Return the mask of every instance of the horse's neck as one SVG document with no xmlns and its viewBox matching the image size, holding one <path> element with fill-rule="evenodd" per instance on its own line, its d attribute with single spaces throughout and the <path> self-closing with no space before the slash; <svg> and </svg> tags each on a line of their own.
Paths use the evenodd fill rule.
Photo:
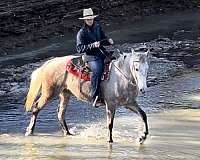
<svg viewBox="0 0 200 160">
<path fill-rule="evenodd" d="M 124 72 L 128 77 L 130 80 L 132 77 L 130 63 L 130 59 L 131 57 L 129 55 L 123 60 L 124 59 L 120 60 L 119 59 L 119 63 L 121 63 L 121 67 L 120 65 L 122 72 L 123 70 L 123 74 Z"/>
<path fill-rule="evenodd" d="M 122 60 L 124 59 L 120 59 L 114 62 L 113 63 L 113 70 L 115 73 L 115 74 L 119 79 L 121 81 L 122 76 L 125 82 L 126 81 L 128 82 L 130 79 L 132 82 L 133 77 L 132 79 L 132 76 L 130 68 L 129 60 L 128 59 Z"/>
</svg>

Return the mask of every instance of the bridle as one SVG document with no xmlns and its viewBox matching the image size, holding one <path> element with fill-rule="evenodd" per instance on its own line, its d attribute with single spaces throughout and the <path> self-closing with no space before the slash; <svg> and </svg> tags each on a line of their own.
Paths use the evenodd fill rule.
<svg viewBox="0 0 200 160">
<path fill-rule="evenodd" d="M 110 64 L 114 64 L 113 65 L 120 73 L 126 80 L 127 78 L 128 83 L 132 85 L 137 87 L 137 85 L 136 85 L 138 83 L 137 80 L 138 81 L 136 77 L 133 77 L 136 79 L 136 84 L 134 82 L 133 84 L 133 82 L 125 73 L 124 74 L 122 70 L 113 63 Z M 107 58 L 107 54 L 106 56 L 105 54 L 99 47 L 99 49 L 103 55 L 104 54 Z M 135 67 L 133 64 L 133 68 L 135 71 Z M 132 61 L 135 62 L 140 62 L 138 61 Z"/>
</svg>

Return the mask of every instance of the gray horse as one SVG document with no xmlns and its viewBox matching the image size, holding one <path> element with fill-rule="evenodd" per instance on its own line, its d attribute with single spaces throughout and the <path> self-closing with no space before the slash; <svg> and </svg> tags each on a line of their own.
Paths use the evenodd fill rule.
<svg viewBox="0 0 200 160">
<path fill-rule="evenodd" d="M 90 101 L 91 82 L 81 80 L 76 76 L 66 71 L 66 62 L 78 56 L 66 56 L 52 59 L 48 61 L 41 66 L 32 73 L 30 86 L 26 101 L 25 106 L 26 111 L 32 111 L 32 115 L 30 123 L 26 130 L 26 136 L 33 134 L 37 116 L 39 112 L 45 105 L 49 100 L 56 96 L 60 96 L 60 102 L 57 110 L 58 112 L 58 119 L 62 129 L 64 135 L 71 135 L 65 121 L 65 114 L 66 108 L 70 98 L 72 95 L 76 96 L 79 100 L 86 101 Z M 147 87 L 146 83 L 148 67 L 148 63 L 147 59 L 148 52 L 136 52 L 132 49 L 132 53 L 123 53 L 118 59 L 111 62 L 110 74 L 110 78 L 106 81 L 102 81 L 101 86 L 101 92 L 106 105 L 108 131 L 109 137 L 108 141 L 113 143 L 112 135 L 112 131 L 115 112 L 118 106 L 123 106 L 140 115 L 143 121 L 143 129 L 142 134 L 139 135 L 139 142 L 143 143 L 146 138 L 148 134 L 148 130 L 147 119 L 145 112 L 139 107 L 136 101 L 136 98 L 139 92 L 144 93 Z"/>
</svg>

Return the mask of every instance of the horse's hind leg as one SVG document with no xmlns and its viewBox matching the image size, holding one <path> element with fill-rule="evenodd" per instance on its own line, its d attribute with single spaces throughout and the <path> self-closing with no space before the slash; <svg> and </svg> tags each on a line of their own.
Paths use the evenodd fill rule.
<svg viewBox="0 0 200 160">
<path fill-rule="evenodd" d="M 27 126 L 25 136 L 28 136 L 33 134 L 33 130 L 34 130 L 37 117 L 37 116 L 39 112 L 39 110 L 38 109 L 34 107 L 32 112 L 32 116 L 28 127 Z M 37 107 L 37 104 L 36 105 Z"/>
<path fill-rule="evenodd" d="M 35 127 L 36 121 L 38 114 L 43 107 L 44 107 L 47 102 L 51 97 L 52 96 L 51 92 L 52 93 L 50 89 L 49 89 L 47 93 L 47 89 L 45 93 L 44 91 L 44 89 L 41 95 L 34 105 L 32 113 L 32 115 L 29 125 L 26 130 L 25 136 L 27 136 L 32 135 Z"/>
<path fill-rule="evenodd" d="M 67 103 L 69 102 L 70 97 L 70 93 L 66 92 L 68 91 L 65 91 L 61 92 L 59 96 L 60 98 L 60 103 L 57 110 L 57 114 L 60 125 L 64 135 L 71 135 L 71 133 L 70 133 L 65 120 L 65 115 Z"/>
<path fill-rule="evenodd" d="M 128 108 L 132 111 L 138 114 L 138 116 L 139 114 L 143 122 L 143 132 L 139 137 L 139 143 L 142 144 L 146 139 L 148 134 L 148 130 L 147 117 L 145 112 L 140 108 L 136 102 L 135 102 L 134 106 L 127 106 L 127 108 Z"/>
</svg>

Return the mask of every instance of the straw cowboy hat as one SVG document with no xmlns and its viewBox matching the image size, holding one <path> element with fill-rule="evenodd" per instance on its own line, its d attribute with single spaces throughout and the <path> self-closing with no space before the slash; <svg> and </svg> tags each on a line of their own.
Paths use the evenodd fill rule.
<svg viewBox="0 0 200 160">
<path fill-rule="evenodd" d="M 86 9 L 83 9 L 83 17 L 82 18 L 78 18 L 83 20 L 88 19 L 93 19 L 99 15 L 94 15 L 93 10 L 90 8 Z"/>
</svg>

